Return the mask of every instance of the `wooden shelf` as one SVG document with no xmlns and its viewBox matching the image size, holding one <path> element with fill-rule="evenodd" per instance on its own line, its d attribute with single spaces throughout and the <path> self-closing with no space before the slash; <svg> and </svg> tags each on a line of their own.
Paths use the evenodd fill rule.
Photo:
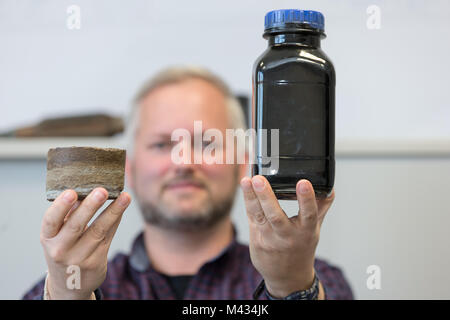
<svg viewBox="0 0 450 320">
<path fill-rule="evenodd" d="M 450 157 L 450 139 L 409 140 L 353 140 L 336 140 L 336 156 L 351 157 L 405 156 L 418 157 Z M 88 138 L 84 137 L 56 138 L 0 138 L 0 160 L 17 159 L 46 159 L 49 148 L 60 147 L 83 146 L 89 146 L 105 148 L 121 148 L 126 149 L 126 141 L 123 135 L 111 137 L 98 137 Z"/>
<path fill-rule="evenodd" d="M 393 156 L 418 157 L 450 157 L 450 138 L 448 139 L 425 139 L 421 140 L 415 139 L 393 139 L 367 140 L 362 139 L 336 140 L 336 156 L 360 156 L 375 157 L 384 156 L 389 157 Z"/>
<path fill-rule="evenodd" d="M 39 137 L 33 138 L 0 138 L 0 159 L 6 160 L 9 159 L 46 159 L 49 148 L 62 147 L 83 146 L 88 147 L 111 148 L 125 148 L 126 142 L 122 136 L 117 137 L 73 137 L 43 138 Z"/>
</svg>

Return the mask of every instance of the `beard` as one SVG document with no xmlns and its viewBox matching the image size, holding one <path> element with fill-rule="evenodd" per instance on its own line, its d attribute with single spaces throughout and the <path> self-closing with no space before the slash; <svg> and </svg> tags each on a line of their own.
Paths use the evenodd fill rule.
<svg viewBox="0 0 450 320">
<path fill-rule="evenodd" d="M 204 189 L 208 195 L 205 200 L 200 203 L 196 208 L 187 213 L 183 210 L 179 208 L 174 204 L 164 200 L 160 192 L 159 202 L 154 203 L 139 197 L 136 191 L 136 197 L 145 222 L 149 224 L 169 230 L 188 232 L 206 230 L 216 225 L 226 217 L 230 215 L 238 185 L 237 183 L 239 170 L 235 170 L 233 180 L 233 188 L 220 199 L 215 199 L 205 185 Z M 182 178 L 189 180 L 189 177 Z"/>
</svg>

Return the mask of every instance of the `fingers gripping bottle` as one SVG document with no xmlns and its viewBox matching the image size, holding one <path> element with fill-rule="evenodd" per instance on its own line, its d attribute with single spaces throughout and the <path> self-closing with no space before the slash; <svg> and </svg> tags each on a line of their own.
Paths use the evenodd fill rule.
<svg viewBox="0 0 450 320">
<path fill-rule="evenodd" d="M 265 28 L 263 37 L 268 40 L 268 47 L 256 61 L 253 68 L 252 124 L 256 132 L 256 143 L 254 163 L 252 167 L 252 175 L 262 175 L 266 177 L 278 199 L 296 199 L 296 183 L 301 179 L 308 179 L 313 185 L 317 198 L 325 197 L 331 193 L 334 184 L 335 166 L 335 73 L 332 62 L 321 49 L 321 39 L 325 38 L 323 14 L 316 11 L 288 9 L 268 12 L 265 17 Z"/>
</svg>

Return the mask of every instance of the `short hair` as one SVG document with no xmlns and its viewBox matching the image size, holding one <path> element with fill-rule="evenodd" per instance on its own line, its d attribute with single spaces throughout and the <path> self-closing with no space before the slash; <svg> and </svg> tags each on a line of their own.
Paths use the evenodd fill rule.
<svg viewBox="0 0 450 320">
<path fill-rule="evenodd" d="M 127 121 L 125 133 L 128 147 L 128 156 L 133 158 L 135 134 L 138 128 L 138 115 L 139 103 L 151 92 L 156 89 L 166 85 L 178 83 L 192 79 L 200 79 L 205 81 L 217 88 L 224 96 L 228 115 L 229 124 L 232 129 L 242 129 L 245 131 L 247 128 L 244 112 L 238 99 L 234 96 L 226 83 L 219 77 L 210 71 L 202 67 L 196 66 L 172 66 L 161 71 L 144 83 L 144 85 L 139 89 L 132 102 L 132 108 Z"/>
</svg>

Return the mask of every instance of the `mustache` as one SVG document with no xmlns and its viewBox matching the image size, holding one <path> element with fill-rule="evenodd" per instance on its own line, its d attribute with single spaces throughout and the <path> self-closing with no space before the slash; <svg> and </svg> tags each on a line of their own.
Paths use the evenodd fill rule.
<svg viewBox="0 0 450 320">
<path fill-rule="evenodd" d="M 206 184 L 202 181 L 198 179 L 190 178 L 176 178 L 164 184 L 163 189 L 179 184 L 192 184 L 198 187 L 205 188 L 206 188 Z"/>
</svg>

